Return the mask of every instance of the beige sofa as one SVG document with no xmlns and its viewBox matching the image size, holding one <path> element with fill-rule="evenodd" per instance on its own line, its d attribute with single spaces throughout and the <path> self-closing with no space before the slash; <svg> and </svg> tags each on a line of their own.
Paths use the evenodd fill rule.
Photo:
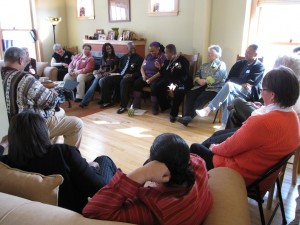
<svg viewBox="0 0 300 225">
<path fill-rule="evenodd" d="M 58 69 L 55 67 L 50 67 L 48 64 L 48 62 L 37 62 L 37 70 L 36 72 L 39 77 L 47 77 L 50 79 L 48 80 L 57 81 L 57 75 Z M 0 70 L 4 65 L 4 61 L 2 60 L 0 60 Z"/>
<path fill-rule="evenodd" d="M 209 171 L 209 184 L 213 197 L 213 206 L 203 225 L 232 225 L 236 224 L 241 225 L 249 225 L 250 223 L 246 190 L 243 178 L 236 172 L 228 168 L 217 168 Z M 66 225 L 70 224 L 75 225 L 79 224 L 92 225 L 97 225 L 104 224 L 108 225 L 113 224 L 125 224 L 122 223 L 103 221 L 88 219 L 76 213 L 59 207 L 32 201 L 0 192 L 0 201 L 1 205 L 0 210 L 0 225 L 13 225 L 17 224 L 28 225 Z"/>
</svg>

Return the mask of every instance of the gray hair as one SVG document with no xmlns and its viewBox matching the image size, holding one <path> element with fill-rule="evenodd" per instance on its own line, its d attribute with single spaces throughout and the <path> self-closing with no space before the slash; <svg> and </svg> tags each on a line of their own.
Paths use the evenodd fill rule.
<svg viewBox="0 0 300 225">
<path fill-rule="evenodd" d="M 273 68 L 277 68 L 281 66 L 285 66 L 293 70 L 297 77 L 300 84 L 300 56 L 295 54 L 292 55 L 285 55 L 279 56 L 276 60 L 274 65 Z"/>
<path fill-rule="evenodd" d="M 63 48 L 61 44 L 57 43 L 56 42 L 53 46 L 53 51 L 56 52 L 59 48 Z"/>
<path fill-rule="evenodd" d="M 20 48 L 16 47 L 12 47 L 8 48 L 5 52 L 4 57 L 4 62 L 14 63 L 18 61 L 21 57 L 23 60 L 26 59 L 26 54 L 24 50 Z"/>
<path fill-rule="evenodd" d="M 135 46 L 135 43 L 133 42 L 129 42 L 128 41 L 127 46 L 128 49 Z"/>
<path fill-rule="evenodd" d="M 220 46 L 218 45 L 212 45 L 208 47 L 208 51 L 213 51 L 217 56 L 219 59 L 222 55 L 222 50 Z"/>
<path fill-rule="evenodd" d="M 296 54 L 291 54 L 293 55 L 285 55 L 279 56 L 276 60 L 274 65 L 273 68 L 277 68 L 281 66 L 285 66 L 293 70 L 295 74 L 297 77 L 299 84 L 300 82 L 300 56 Z M 294 109 L 299 115 L 300 111 L 300 99 L 299 97 L 295 105 L 294 104 Z"/>
</svg>

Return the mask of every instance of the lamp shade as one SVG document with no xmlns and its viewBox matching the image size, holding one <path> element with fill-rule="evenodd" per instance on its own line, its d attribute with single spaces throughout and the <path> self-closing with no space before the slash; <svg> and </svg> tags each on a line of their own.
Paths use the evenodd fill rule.
<svg viewBox="0 0 300 225">
<path fill-rule="evenodd" d="M 61 22 L 61 17 L 48 17 L 50 23 L 55 26 L 59 23 Z"/>
</svg>

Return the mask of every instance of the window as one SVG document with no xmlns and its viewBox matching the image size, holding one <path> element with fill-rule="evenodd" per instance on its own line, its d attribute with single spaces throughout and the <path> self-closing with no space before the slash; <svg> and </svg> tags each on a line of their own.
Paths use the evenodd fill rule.
<svg viewBox="0 0 300 225">
<path fill-rule="evenodd" d="M 0 45 L 1 47 L 0 52 L 2 56 L 4 51 L 9 47 L 15 46 L 16 47 L 27 47 L 29 51 L 30 57 L 37 58 L 36 47 L 36 34 L 34 30 L 33 22 L 32 17 L 32 4 L 35 2 L 31 0 L 0 0 L 0 37 L 1 41 Z"/>
<path fill-rule="evenodd" d="M 279 0 L 259 0 L 258 4 L 256 9 L 258 17 L 255 38 L 254 42 L 258 43 L 260 47 L 260 55 L 264 56 L 264 63 L 266 67 L 266 71 L 269 71 L 273 66 L 276 59 L 279 55 L 287 54 L 291 54 L 294 48 L 300 46 L 300 13 L 299 15 L 300 7 L 300 0 L 287 0 L 283 1 Z"/>
</svg>

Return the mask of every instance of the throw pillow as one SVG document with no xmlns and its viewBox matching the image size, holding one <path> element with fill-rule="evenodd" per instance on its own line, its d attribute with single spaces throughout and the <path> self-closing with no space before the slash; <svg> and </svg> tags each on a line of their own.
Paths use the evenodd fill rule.
<svg viewBox="0 0 300 225">
<path fill-rule="evenodd" d="M 0 161 L 0 192 L 2 192 L 31 200 L 53 205 L 57 206 L 58 202 L 58 195 L 59 187 L 63 181 L 63 177 L 60 175 L 54 175 L 46 176 L 39 174 L 26 172 L 18 169 L 12 168 L 5 164 Z"/>
</svg>

